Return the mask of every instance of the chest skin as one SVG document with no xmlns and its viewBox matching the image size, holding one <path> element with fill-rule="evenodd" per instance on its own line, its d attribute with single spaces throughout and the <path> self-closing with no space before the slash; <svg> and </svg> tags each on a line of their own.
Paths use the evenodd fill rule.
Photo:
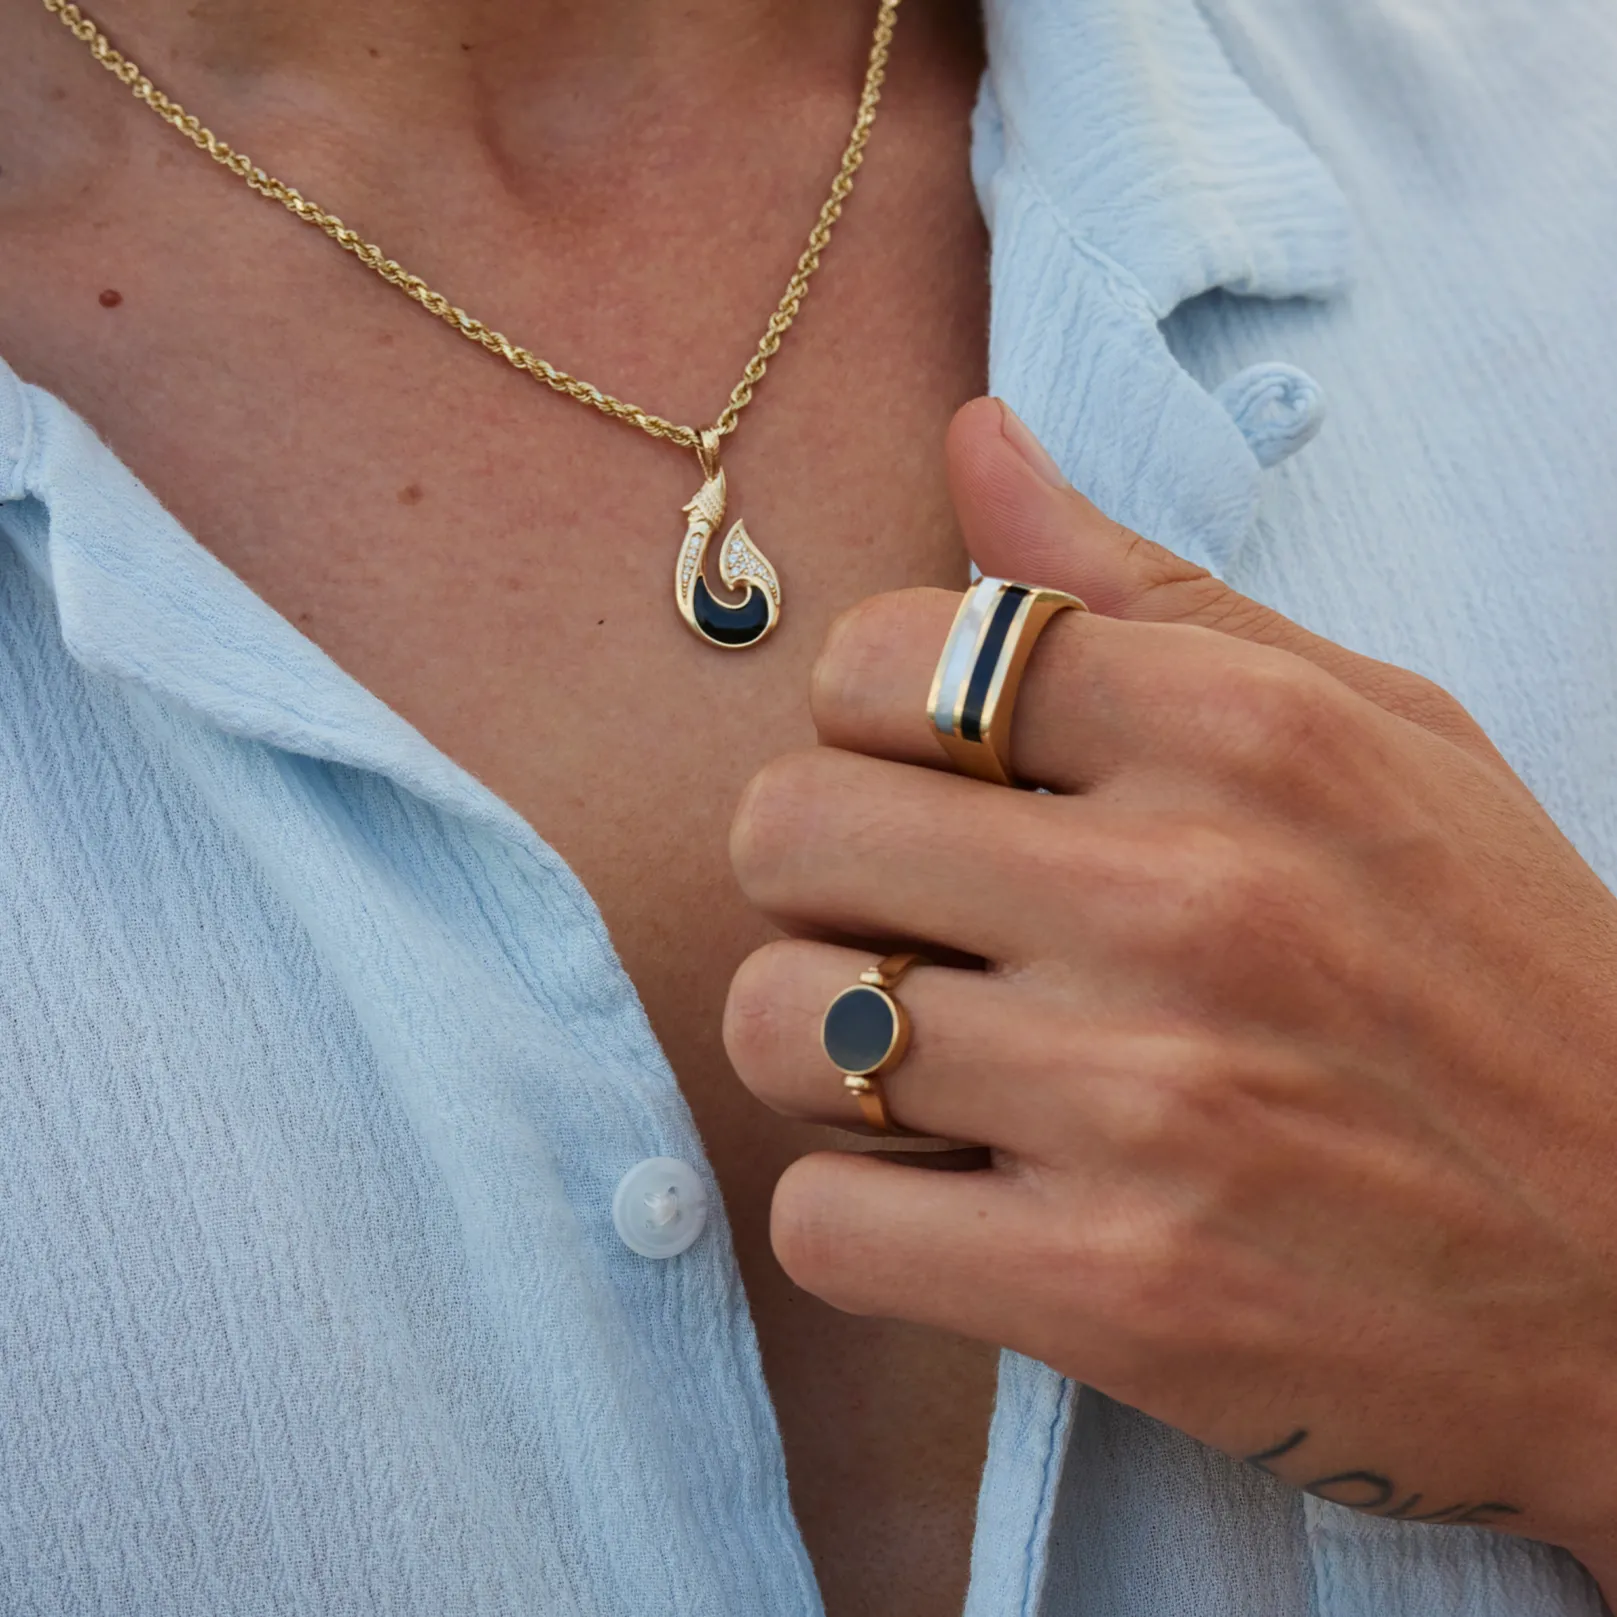
<svg viewBox="0 0 1617 1617">
<path fill-rule="evenodd" d="M 686 502 L 701 480 L 696 457 L 598 417 L 476 351 L 288 216 L 246 192 L 128 100 L 44 15 L 0 24 L 31 105 L 0 134 L 0 354 L 81 412 L 201 542 L 349 672 L 525 815 L 569 862 L 596 899 L 693 1109 L 726 1199 L 786 1445 L 794 1502 L 833 1617 L 939 1617 L 960 1608 L 992 1387 L 992 1351 L 890 1322 L 840 1316 L 786 1282 L 767 1246 L 768 1199 L 781 1168 L 825 1137 L 763 1111 L 734 1080 L 720 1043 L 720 1012 L 732 969 L 770 934 L 737 893 L 725 857 L 728 822 L 743 784 L 776 751 L 810 743 L 807 672 L 832 617 L 868 594 L 922 582 L 961 587 L 966 567 L 945 493 L 940 440 L 949 415 L 985 381 L 986 245 L 966 169 L 976 43 L 917 9 L 906 25 L 867 165 L 805 309 L 725 454 L 731 505 L 782 575 L 784 622 L 763 647 L 723 653 L 699 644 L 677 619 L 670 583 Z M 714 417 L 784 284 L 845 137 L 853 87 L 830 85 L 793 106 L 788 133 L 760 133 L 760 101 L 663 134 L 648 162 L 608 156 L 526 184 L 437 142 L 394 149 L 385 167 L 346 131 L 199 106 L 224 133 L 473 311 L 560 365 L 679 421 Z"/>
</svg>

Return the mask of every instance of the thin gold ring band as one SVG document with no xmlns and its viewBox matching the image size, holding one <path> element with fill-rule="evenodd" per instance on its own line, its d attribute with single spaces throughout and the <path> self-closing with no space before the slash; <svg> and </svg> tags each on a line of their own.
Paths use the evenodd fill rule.
<svg viewBox="0 0 1617 1617">
<path fill-rule="evenodd" d="M 1087 610 L 1085 603 L 1070 593 L 984 576 L 964 594 L 935 670 L 928 701 L 928 719 L 941 746 L 957 772 L 1000 785 L 1017 785 L 1010 748 L 1014 707 L 1027 662 L 1043 630 L 1058 613 L 1068 609 Z"/>
</svg>

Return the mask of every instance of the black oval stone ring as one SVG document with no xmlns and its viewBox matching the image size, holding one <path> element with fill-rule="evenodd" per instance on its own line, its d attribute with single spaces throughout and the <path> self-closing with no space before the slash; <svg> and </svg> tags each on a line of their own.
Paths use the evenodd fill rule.
<svg viewBox="0 0 1617 1617">
<path fill-rule="evenodd" d="M 910 1020 L 892 991 L 920 957 L 912 952 L 890 955 L 860 974 L 859 982 L 837 995 L 826 1009 L 820 1037 L 827 1056 L 842 1074 L 845 1088 L 855 1097 L 867 1126 L 878 1132 L 889 1134 L 909 1133 L 890 1119 L 881 1083 L 882 1076 L 895 1068 L 904 1057 L 910 1040 Z"/>
</svg>

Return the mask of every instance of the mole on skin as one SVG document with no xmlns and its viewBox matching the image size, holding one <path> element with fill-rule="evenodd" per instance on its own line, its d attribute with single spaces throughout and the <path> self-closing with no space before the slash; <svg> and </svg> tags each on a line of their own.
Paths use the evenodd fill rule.
<svg viewBox="0 0 1617 1617">
<path fill-rule="evenodd" d="M 98 301 L 102 307 L 110 309 L 119 306 L 123 300 L 123 296 L 118 290 L 109 288 L 100 292 Z"/>
</svg>

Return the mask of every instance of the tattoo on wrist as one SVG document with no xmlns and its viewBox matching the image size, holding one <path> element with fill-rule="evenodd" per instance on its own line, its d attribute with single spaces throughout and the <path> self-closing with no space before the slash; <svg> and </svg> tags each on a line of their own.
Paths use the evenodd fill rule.
<svg viewBox="0 0 1617 1617">
<path fill-rule="evenodd" d="M 1374 1470 L 1346 1470 L 1297 1484 L 1304 1492 L 1327 1501 L 1382 1518 L 1449 1525 L 1492 1525 L 1499 1517 L 1523 1514 L 1520 1507 L 1497 1501 L 1463 1501 L 1437 1509 L 1423 1508 L 1428 1503 L 1418 1491 L 1401 1497 L 1402 1491 L 1388 1475 Z M 1309 1441 L 1309 1429 L 1298 1429 L 1274 1446 L 1246 1457 L 1244 1462 L 1279 1477 L 1271 1462 L 1295 1454 Z"/>
</svg>

